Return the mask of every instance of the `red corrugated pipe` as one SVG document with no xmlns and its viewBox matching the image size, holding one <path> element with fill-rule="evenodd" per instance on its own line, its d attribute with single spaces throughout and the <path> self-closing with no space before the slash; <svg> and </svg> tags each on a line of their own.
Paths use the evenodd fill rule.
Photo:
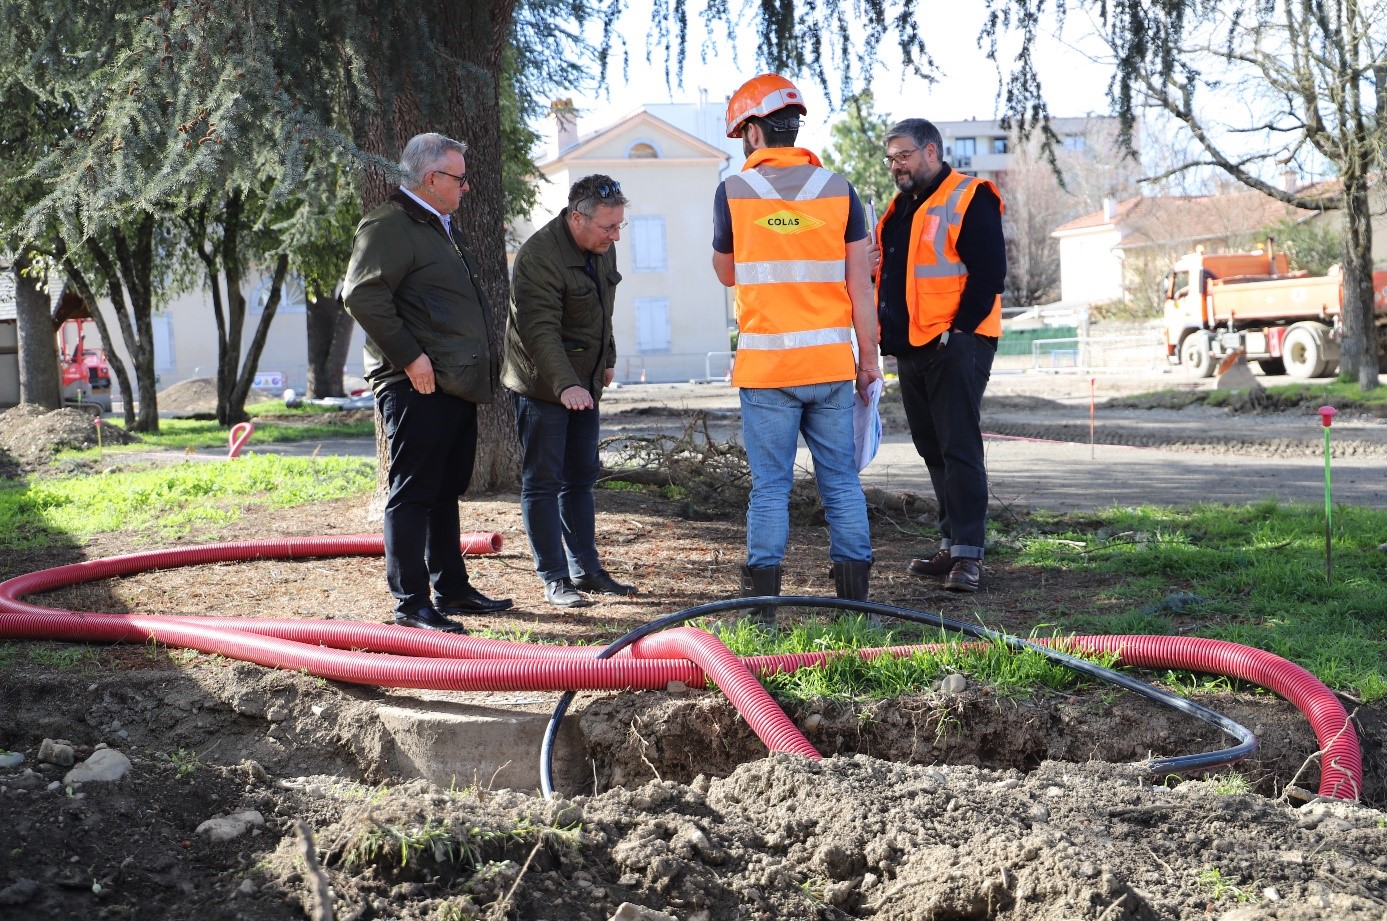
<svg viewBox="0 0 1387 921">
<path fill-rule="evenodd" d="M 556 647 L 433 633 L 388 625 L 337 621 L 238 620 L 208 617 L 159 617 L 60 611 L 20 601 L 22 596 L 80 583 L 160 568 L 247 560 L 381 554 L 384 546 L 379 535 L 234 542 L 144 552 L 68 565 L 16 577 L 0 584 L 0 637 L 105 642 L 158 642 L 354 683 L 382 686 L 466 690 L 578 690 L 661 689 L 676 680 L 696 687 L 712 677 L 770 750 L 819 757 L 817 752 L 754 678 L 822 662 L 847 652 L 811 653 L 738 659 L 714 635 L 682 627 L 646 637 L 611 659 L 597 660 L 598 647 Z M 1164 636 L 1080 636 L 1049 642 L 1071 650 L 1119 653 L 1121 665 L 1150 668 L 1183 668 L 1258 683 L 1291 701 L 1309 718 L 1322 750 L 1320 795 L 1355 800 L 1361 792 L 1361 753 L 1353 726 L 1335 695 L 1303 668 L 1262 650 L 1218 640 Z M 501 550 L 501 534 L 472 533 L 461 536 L 464 553 L 483 554 Z M 908 655 L 924 647 L 909 646 L 860 651 L 861 656 Z"/>
</svg>

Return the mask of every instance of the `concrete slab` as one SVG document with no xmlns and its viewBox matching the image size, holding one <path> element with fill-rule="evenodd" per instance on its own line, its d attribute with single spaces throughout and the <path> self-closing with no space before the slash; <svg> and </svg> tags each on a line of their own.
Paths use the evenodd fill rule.
<svg viewBox="0 0 1387 921">
<path fill-rule="evenodd" d="M 395 761 L 389 769 L 402 775 L 426 778 L 440 787 L 459 788 L 475 785 L 485 790 L 504 789 L 532 792 L 540 789 L 539 761 L 543 736 L 559 694 L 535 694 L 513 699 L 498 694 L 487 704 L 465 701 L 445 692 L 413 691 L 408 696 L 392 695 L 392 702 L 376 709 L 382 726 L 394 741 Z M 556 741 L 553 772 L 556 789 L 575 793 L 591 784 L 591 770 L 586 761 L 576 708 L 564 718 Z"/>
</svg>

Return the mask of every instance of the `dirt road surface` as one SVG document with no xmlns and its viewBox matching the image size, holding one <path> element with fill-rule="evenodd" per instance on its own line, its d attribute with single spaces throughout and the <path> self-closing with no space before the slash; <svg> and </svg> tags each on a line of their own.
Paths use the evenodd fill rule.
<svg viewBox="0 0 1387 921">
<path fill-rule="evenodd" d="M 989 480 L 994 503 L 1020 508 L 1068 511 L 1149 503 L 1184 505 L 1206 502 L 1249 502 L 1265 499 L 1313 503 L 1324 501 L 1323 428 L 1313 406 L 1281 411 L 1237 412 L 1202 405 L 1165 410 L 1156 399 L 1147 408 L 1113 405 L 1113 401 L 1163 390 L 1178 392 L 1214 389 L 1213 380 L 1191 382 L 1173 375 L 1101 376 L 1091 387 L 1089 377 L 1033 373 L 995 374 L 983 403 L 983 425 Z M 1334 502 L 1387 508 L 1387 418 L 1347 411 L 1336 418 L 1331 435 L 1331 484 Z M 724 434 L 736 433 L 737 391 L 723 383 L 695 385 L 650 385 L 619 388 L 603 403 L 609 427 L 619 431 L 637 431 L 659 407 L 709 412 L 722 420 Z M 932 496 L 928 475 L 911 442 L 896 392 L 889 388 L 883 402 L 885 434 L 879 455 L 863 474 L 864 485 Z M 810 467 L 807 450 L 801 450 L 800 466 Z M 1090 392 L 1094 406 L 1090 430 Z"/>
</svg>

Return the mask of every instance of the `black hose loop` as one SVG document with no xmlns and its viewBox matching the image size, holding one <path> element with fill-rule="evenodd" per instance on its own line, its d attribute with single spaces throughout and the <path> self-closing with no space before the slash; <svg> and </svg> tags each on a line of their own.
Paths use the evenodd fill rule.
<svg viewBox="0 0 1387 921">
<path fill-rule="evenodd" d="M 788 606 L 842 610 L 892 617 L 964 634 L 982 640 L 1002 643 L 1017 651 L 1029 649 L 1090 678 L 1115 685 L 1206 722 L 1238 740 L 1236 745 L 1209 752 L 1143 761 L 1138 765 L 1149 772 L 1162 774 L 1201 770 L 1229 764 L 1253 754 L 1259 745 L 1255 735 L 1244 726 L 1215 711 L 1141 681 L 1083 659 L 1022 638 L 929 613 L 878 602 L 807 596 L 737 597 L 701 605 L 661 617 L 631 631 L 604 648 L 595 658 L 606 659 L 646 636 L 699 617 L 748 608 Z M 559 726 L 575 694 L 570 690 L 561 696 L 545 730 L 540 756 L 541 791 L 547 800 L 556 798 L 552 777 L 552 756 Z"/>
</svg>

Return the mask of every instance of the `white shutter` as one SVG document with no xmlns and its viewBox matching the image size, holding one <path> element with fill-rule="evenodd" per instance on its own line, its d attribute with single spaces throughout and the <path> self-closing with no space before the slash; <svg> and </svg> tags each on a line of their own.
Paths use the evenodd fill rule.
<svg viewBox="0 0 1387 921">
<path fill-rule="evenodd" d="M 670 351 L 671 339 L 668 298 L 637 298 L 634 302 L 636 322 L 636 338 L 637 350 L 641 353 L 664 352 Z"/>
<path fill-rule="evenodd" d="M 659 272 L 667 270 L 665 223 L 663 216 L 652 215 L 630 217 L 630 226 L 633 256 L 633 270 L 637 272 Z"/>
</svg>

